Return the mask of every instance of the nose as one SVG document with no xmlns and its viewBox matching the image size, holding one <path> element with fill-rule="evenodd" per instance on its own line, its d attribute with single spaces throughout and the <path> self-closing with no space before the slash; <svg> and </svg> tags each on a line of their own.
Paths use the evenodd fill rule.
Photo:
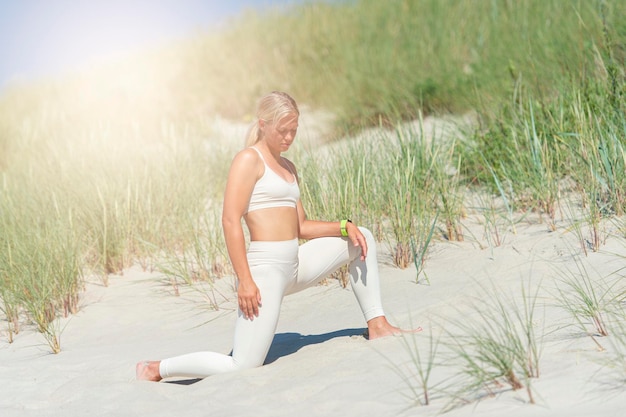
<svg viewBox="0 0 626 417">
<path fill-rule="evenodd" d="M 290 131 L 286 133 L 284 137 L 285 140 L 290 143 L 294 140 L 295 136 L 295 132 L 294 131 Z"/>
</svg>

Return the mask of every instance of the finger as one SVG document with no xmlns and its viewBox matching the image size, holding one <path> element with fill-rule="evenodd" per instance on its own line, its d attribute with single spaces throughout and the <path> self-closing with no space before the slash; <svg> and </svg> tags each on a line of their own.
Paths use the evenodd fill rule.
<svg viewBox="0 0 626 417">
<path fill-rule="evenodd" d="M 367 241 L 365 238 L 365 236 L 361 235 L 361 237 L 363 240 L 361 243 L 361 260 L 365 260 L 365 258 L 367 255 Z"/>
<path fill-rule="evenodd" d="M 254 314 L 257 318 L 259 315 L 259 308 L 261 305 L 261 296 L 259 291 L 257 289 L 256 297 L 253 301 L 253 306 Z"/>
<path fill-rule="evenodd" d="M 367 255 L 367 242 L 364 235 L 359 231 L 357 235 L 355 236 L 354 241 L 355 241 L 354 245 L 358 247 L 360 246 L 361 248 L 361 260 L 364 260 Z"/>
<path fill-rule="evenodd" d="M 258 317 L 259 314 L 258 303 L 253 299 L 251 300 L 246 301 L 245 310 L 245 317 L 252 320 L 254 317 Z"/>
<path fill-rule="evenodd" d="M 240 304 L 240 310 L 241 310 L 244 317 L 244 318 L 249 319 L 252 317 L 251 311 L 252 311 L 250 306 L 246 300 L 242 300 L 242 301 Z"/>
<path fill-rule="evenodd" d="M 361 248 L 361 252 L 360 259 L 363 260 L 365 259 L 366 251 L 366 247 L 364 247 L 358 240 L 354 242 L 354 246 L 356 247 L 360 247 Z"/>
</svg>

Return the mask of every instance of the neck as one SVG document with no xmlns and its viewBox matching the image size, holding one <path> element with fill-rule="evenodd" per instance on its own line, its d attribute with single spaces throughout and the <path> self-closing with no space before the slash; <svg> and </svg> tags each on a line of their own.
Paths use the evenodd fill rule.
<svg viewBox="0 0 626 417">
<path fill-rule="evenodd" d="M 254 145 L 262 150 L 263 150 L 268 154 L 272 156 L 276 161 L 280 163 L 281 159 L 281 151 L 270 148 L 265 141 L 261 140 Z"/>
</svg>

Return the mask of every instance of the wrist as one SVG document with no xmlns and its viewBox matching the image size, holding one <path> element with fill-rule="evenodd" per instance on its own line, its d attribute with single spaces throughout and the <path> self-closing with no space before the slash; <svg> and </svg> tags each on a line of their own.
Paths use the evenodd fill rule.
<svg viewBox="0 0 626 417">
<path fill-rule="evenodd" d="M 352 223 L 353 222 L 349 219 L 345 219 L 340 221 L 340 228 L 341 236 L 345 237 L 349 236 L 348 235 L 347 227 L 348 223 Z"/>
<path fill-rule="evenodd" d="M 253 278 L 250 274 L 246 274 L 244 275 L 240 275 L 242 276 L 237 275 L 237 280 L 240 285 L 247 285 L 253 282 L 254 282 Z"/>
</svg>

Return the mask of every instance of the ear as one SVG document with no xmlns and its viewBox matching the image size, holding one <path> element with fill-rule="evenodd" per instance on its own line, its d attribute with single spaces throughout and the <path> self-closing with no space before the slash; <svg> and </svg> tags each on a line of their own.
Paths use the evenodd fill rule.
<svg viewBox="0 0 626 417">
<path fill-rule="evenodd" d="M 258 126 L 260 131 L 264 130 L 264 129 L 266 125 L 266 121 L 262 119 L 259 119 L 258 122 Z"/>
</svg>

